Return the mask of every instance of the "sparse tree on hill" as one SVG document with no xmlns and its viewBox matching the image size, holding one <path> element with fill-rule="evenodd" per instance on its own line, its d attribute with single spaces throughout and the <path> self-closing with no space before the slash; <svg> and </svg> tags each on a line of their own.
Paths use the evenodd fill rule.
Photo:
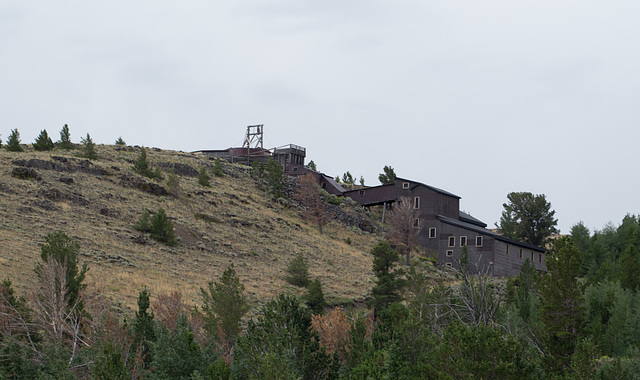
<svg viewBox="0 0 640 380">
<path fill-rule="evenodd" d="M 179 198 L 181 194 L 180 181 L 180 179 L 178 175 L 172 170 L 170 170 L 168 175 L 167 182 L 167 186 L 168 192 L 174 196 L 174 197 Z"/>
<path fill-rule="evenodd" d="M 349 185 L 353 185 L 355 184 L 355 180 L 351 173 L 348 171 L 342 175 L 342 182 Z"/>
<path fill-rule="evenodd" d="M 42 130 L 32 145 L 35 151 L 48 151 L 53 149 L 54 148 L 54 144 L 50 137 L 49 137 L 47 132 L 46 129 Z"/>
<path fill-rule="evenodd" d="M 309 169 L 314 170 L 312 171 L 317 171 L 317 167 L 314 161 L 312 160 L 305 166 Z"/>
<path fill-rule="evenodd" d="M 379 174 L 379 181 L 383 184 L 390 184 L 395 182 L 396 176 L 394 169 L 390 166 L 384 166 L 383 171 L 383 173 Z"/>
<path fill-rule="evenodd" d="M 74 148 L 73 144 L 70 139 L 70 133 L 69 128 L 67 124 L 66 125 L 65 123 L 60 132 L 59 148 L 62 149 L 66 150 L 70 150 Z"/>
<path fill-rule="evenodd" d="M 317 224 L 320 234 L 323 234 L 323 227 L 331 220 L 331 216 L 327 211 L 320 195 L 319 189 L 313 176 L 314 175 L 308 174 L 299 178 L 299 186 L 298 191 L 294 194 L 294 198 L 303 204 L 306 208 L 306 213 L 307 217 Z"/>
<path fill-rule="evenodd" d="M 22 146 L 21 145 L 20 135 L 17 128 L 12 130 L 7 140 L 7 142 L 5 148 L 7 151 L 16 152 L 21 152 L 24 150 Z"/>
<path fill-rule="evenodd" d="M 199 288 L 203 299 L 202 311 L 204 312 L 205 324 L 205 328 L 209 331 L 210 335 L 216 334 L 220 330 L 225 336 L 220 339 L 226 339 L 232 344 L 240 333 L 242 328 L 241 321 L 244 315 L 248 312 L 249 308 L 248 302 L 244 292 L 244 286 L 240 281 L 232 263 L 224 272 L 219 282 L 209 282 L 207 289 Z"/>
<path fill-rule="evenodd" d="M 159 169 L 156 166 L 155 170 L 152 170 L 149 163 L 147 159 L 147 155 L 146 148 L 142 147 L 135 161 L 133 166 L 133 170 L 139 174 L 151 178 L 161 180 L 163 179 L 163 176 Z"/>
<path fill-rule="evenodd" d="M 363 176 L 361 176 L 359 180 L 359 182 L 361 186 L 365 186 L 365 180 Z"/>
<path fill-rule="evenodd" d="M 178 245 L 174 232 L 173 222 L 168 218 L 164 209 L 160 208 L 157 213 L 153 216 L 151 220 L 150 231 L 151 236 L 156 240 L 165 243 L 166 245 L 173 246 Z"/>
<path fill-rule="evenodd" d="M 315 314 L 319 314 L 323 312 L 324 308 L 327 306 L 322 287 L 321 280 L 317 277 L 308 284 L 306 294 L 304 295 L 304 299 L 309 307 Z"/>
<path fill-rule="evenodd" d="M 268 192 L 272 194 L 273 198 L 277 199 L 278 198 L 284 197 L 284 174 L 282 168 L 279 163 L 274 160 L 273 158 L 269 158 L 265 169 L 266 173 L 266 179 L 268 188 Z"/>
<path fill-rule="evenodd" d="M 148 369 L 151 362 L 150 347 L 150 342 L 155 342 L 155 325 L 153 312 L 149 310 L 150 304 L 150 295 L 145 286 L 139 294 L 138 301 L 138 310 L 135 315 L 132 325 L 132 329 L 134 338 L 134 345 L 139 353 L 143 360 L 143 367 Z"/>
<path fill-rule="evenodd" d="M 309 266 L 302 254 L 298 254 L 289 264 L 286 271 L 288 274 L 285 279 L 289 283 L 296 286 L 302 287 L 306 287 L 310 283 L 309 272 Z"/>
<path fill-rule="evenodd" d="M 411 252 L 416 244 L 416 238 L 419 226 L 419 221 L 416 217 L 416 212 L 413 207 L 411 199 L 407 197 L 402 197 L 396 204 L 389 217 L 389 226 L 387 236 L 388 240 L 397 247 L 401 254 L 405 255 L 405 264 L 410 267 L 411 261 Z"/>
<path fill-rule="evenodd" d="M 127 145 L 125 141 L 123 140 L 121 136 L 115 141 L 115 145 L 119 146 L 124 147 Z"/>
<path fill-rule="evenodd" d="M 404 281 L 402 278 L 403 271 L 395 268 L 399 257 L 398 252 L 392 248 L 388 241 L 381 241 L 373 248 L 371 252 L 373 256 L 373 271 L 376 277 L 376 281 L 374 287 L 372 288 L 373 298 L 371 305 L 376 309 L 376 313 L 387 308 L 392 304 L 401 301 L 400 291 L 404 285 Z"/>
<path fill-rule="evenodd" d="M 82 157 L 92 160 L 97 159 L 98 157 L 95 147 L 95 145 L 88 132 L 86 138 L 82 138 L 81 141 L 82 145 L 82 150 L 79 156 Z"/>
<path fill-rule="evenodd" d="M 198 181 L 199 184 L 204 187 L 209 187 L 211 186 L 209 180 L 210 180 L 210 176 L 207 173 L 207 169 L 204 167 L 202 167 L 199 174 Z"/>
<path fill-rule="evenodd" d="M 222 168 L 222 164 L 220 159 L 219 157 L 214 160 L 213 170 L 212 168 L 212 170 L 213 174 L 217 177 L 223 177 L 224 175 L 223 169 Z"/>
<path fill-rule="evenodd" d="M 150 215 L 149 210 L 145 209 L 141 215 L 140 216 L 138 222 L 134 226 L 135 229 L 142 232 L 149 232 L 150 230 Z"/>
<path fill-rule="evenodd" d="M 558 222 L 554 217 L 555 211 L 551 209 L 551 205 L 546 199 L 545 194 L 535 195 L 529 192 L 512 192 L 507 195 L 509 202 L 504 204 L 504 210 L 500 219 L 500 224 L 496 225 L 504 236 L 511 238 L 516 239 L 538 246 L 543 246 L 551 235 L 559 232 L 556 227 Z"/>
</svg>

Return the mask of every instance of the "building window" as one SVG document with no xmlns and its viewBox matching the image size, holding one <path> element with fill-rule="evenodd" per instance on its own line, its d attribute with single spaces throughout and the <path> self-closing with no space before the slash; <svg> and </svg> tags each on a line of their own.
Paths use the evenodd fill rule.
<svg viewBox="0 0 640 380">
<path fill-rule="evenodd" d="M 298 167 L 295 167 L 291 170 L 294 172 L 298 172 Z"/>
<path fill-rule="evenodd" d="M 447 250 L 446 252 L 446 256 L 448 257 L 452 257 L 453 255 L 453 250 Z"/>
<path fill-rule="evenodd" d="M 407 182 L 403 182 L 402 187 L 404 189 L 409 189 L 409 183 Z"/>
<path fill-rule="evenodd" d="M 419 209 L 420 207 L 420 197 L 415 197 L 414 200 L 414 207 L 412 208 L 416 209 Z"/>
<path fill-rule="evenodd" d="M 413 223 L 413 227 L 415 228 L 419 228 L 419 218 L 414 218 Z"/>
<path fill-rule="evenodd" d="M 435 227 L 431 227 L 430 229 L 429 227 L 429 238 L 436 238 L 436 229 Z"/>
<path fill-rule="evenodd" d="M 446 264 L 445 262 L 445 265 L 451 268 L 452 268 L 452 263 L 451 262 L 447 262 Z"/>
<path fill-rule="evenodd" d="M 365 196 L 365 192 L 364 190 L 360 190 L 359 193 L 360 196 L 363 197 Z"/>
<path fill-rule="evenodd" d="M 455 238 L 454 236 L 450 236 L 448 240 L 448 247 L 455 247 Z"/>
<path fill-rule="evenodd" d="M 460 239 L 460 246 L 462 247 L 467 245 L 467 236 L 461 236 Z"/>
<path fill-rule="evenodd" d="M 534 261 L 534 253 L 535 252 L 531 251 L 531 262 L 533 265 Z"/>
<path fill-rule="evenodd" d="M 540 252 L 538 256 L 539 256 L 539 261 L 541 264 L 542 260 L 542 255 Z"/>
<path fill-rule="evenodd" d="M 522 259 L 523 259 L 523 250 L 521 247 L 519 250 L 519 258 Z"/>
<path fill-rule="evenodd" d="M 507 243 L 506 248 L 506 256 L 510 255 L 509 254 L 509 246 Z"/>
<path fill-rule="evenodd" d="M 482 247 L 483 243 L 483 237 L 481 236 L 477 236 L 476 239 L 476 247 Z"/>
</svg>

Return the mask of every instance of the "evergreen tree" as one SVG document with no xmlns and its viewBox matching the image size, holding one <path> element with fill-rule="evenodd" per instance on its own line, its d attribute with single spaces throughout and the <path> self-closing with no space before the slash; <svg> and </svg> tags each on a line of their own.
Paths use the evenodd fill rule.
<svg viewBox="0 0 640 380">
<path fill-rule="evenodd" d="M 199 184 L 204 187 L 211 187 L 210 182 L 209 183 L 210 178 L 205 167 L 202 167 L 199 174 L 198 181 Z"/>
<path fill-rule="evenodd" d="M 122 138 L 121 136 L 115 141 L 115 145 L 118 146 L 122 147 L 126 147 L 127 144 L 126 143 Z"/>
<path fill-rule="evenodd" d="M 219 157 L 214 160 L 213 170 L 212 168 L 213 174 L 217 177 L 223 177 L 224 175 L 224 173 L 222 167 L 222 163 Z"/>
<path fill-rule="evenodd" d="M 145 286 L 139 294 L 138 301 L 138 310 L 135 315 L 132 325 L 132 328 L 134 340 L 134 346 L 140 353 L 144 363 L 143 367 L 148 369 L 152 360 L 150 352 L 150 343 L 155 341 L 155 325 L 153 311 L 149 312 L 150 302 L 150 295 Z"/>
<path fill-rule="evenodd" d="M 388 241 L 381 241 L 372 249 L 373 261 L 373 271 L 376 277 L 376 281 L 374 287 L 372 288 L 373 298 L 371 305 L 376 309 L 376 313 L 381 310 L 385 309 L 394 303 L 399 302 L 402 298 L 399 292 L 404 287 L 404 281 L 401 277 L 403 272 L 395 268 L 399 258 L 398 252 L 391 247 Z"/>
<path fill-rule="evenodd" d="M 88 268 L 86 264 L 79 268 L 79 256 L 80 247 L 78 243 L 72 239 L 62 231 L 57 231 L 47 235 L 45 244 L 41 248 L 41 260 L 46 263 L 50 260 L 54 260 L 64 267 L 66 271 L 66 277 L 68 301 L 69 308 L 77 302 L 80 291 L 87 286 L 83 284 Z M 83 306 L 81 301 L 78 306 L 78 310 L 83 311 Z M 41 272 L 36 268 L 37 273 Z M 38 264 L 39 268 L 43 264 Z"/>
<path fill-rule="evenodd" d="M 633 230 L 625 248 L 619 260 L 620 262 L 620 283 L 623 288 L 636 292 L 640 289 L 640 226 L 639 226 Z"/>
<path fill-rule="evenodd" d="M 351 173 L 348 171 L 342 175 L 342 182 L 346 184 L 353 185 L 355 184 L 355 180 Z"/>
<path fill-rule="evenodd" d="M 516 291 L 516 304 L 518 308 L 520 316 L 525 322 L 529 322 L 532 312 L 532 308 L 534 307 L 532 299 L 532 295 L 535 278 L 535 269 L 527 257 L 521 268 L 521 270 L 518 276 L 518 287 Z"/>
<path fill-rule="evenodd" d="M 145 209 L 141 215 L 140 216 L 138 222 L 134 226 L 135 229 L 142 232 L 149 232 L 150 230 L 150 215 L 149 210 Z"/>
<path fill-rule="evenodd" d="M 172 170 L 170 170 L 167 179 L 167 189 L 170 194 L 177 198 L 181 197 L 180 179 L 178 175 Z"/>
<path fill-rule="evenodd" d="M 305 166 L 309 169 L 314 170 L 312 171 L 317 171 L 317 167 L 314 161 L 312 160 Z"/>
<path fill-rule="evenodd" d="M 20 135 L 17 128 L 12 130 L 7 140 L 7 144 L 6 144 L 5 148 L 7 151 L 16 152 L 21 152 L 24 150 L 21 145 Z"/>
<path fill-rule="evenodd" d="M 551 209 L 551 205 L 546 199 L 545 194 L 535 195 L 529 192 L 512 192 L 507 195 L 509 202 L 503 204 L 504 210 L 500 219 L 500 224 L 497 226 L 503 235 L 507 237 L 517 239 L 538 246 L 543 246 L 549 237 L 553 234 L 559 232 L 556 227 L 558 222 L 554 217 L 555 211 Z"/>
<path fill-rule="evenodd" d="M 244 286 L 239 280 L 232 263 L 224 272 L 219 282 L 209 282 L 208 289 L 200 289 L 203 300 L 202 310 L 203 310 L 207 329 L 211 335 L 215 334 L 218 325 L 224 335 L 230 342 L 234 341 L 241 331 L 241 321 L 244 315 L 248 312 L 249 308 L 247 299 L 244 293 Z"/>
<path fill-rule="evenodd" d="M 42 130 L 38 136 L 33 144 L 32 143 L 33 147 L 36 151 L 48 151 L 53 149 L 54 148 L 54 144 L 50 137 L 49 137 L 47 132 L 46 130 Z"/>
<path fill-rule="evenodd" d="M 95 147 L 95 145 L 88 132 L 86 138 L 82 138 L 81 141 L 82 145 L 82 150 L 79 156 L 82 157 L 92 160 L 97 159 L 98 157 Z"/>
<path fill-rule="evenodd" d="M 173 246 L 177 245 L 178 243 L 174 234 L 174 229 L 173 224 L 166 214 L 164 209 L 160 208 L 157 213 L 153 216 L 151 220 L 150 231 L 151 236 L 156 240 L 165 243 L 166 245 Z"/>
<path fill-rule="evenodd" d="M 73 144 L 70 139 L 70 134 L 69 129 L 67 124 L 64 124 L 61 131 L 60 130 L 60 135 L 59 148 L 61 149 L 70 150 L 74 148 Z"/>
<path fill-rule="evenodd" d="M 309 266 L 302 254 L 298 254 L 295 258 L 291 260 L 286 270 L 288 274 L 285 278 L 287 282 L 293 285 L 301 287 L 306 287 L 310 283 L 309 270 Z"/>
<path fill-rule="evenodd" d="M 390 184 L 395 182 L 396 176 L 394 169 L 390 166 L 384 166 L 383 171 L 383 173 L 379 174 L 379 181 L 383 184 Z"/>
<path fill-rule="evenodd" d="M 156 166 L 155 170 L 152 170 L 149 163 L 147 159 L 147 153 L 145 148 L 141 146 L 138 156 L 135 161 L 133 166 L 133 170 L 139 174 L 150 178 L 162 180 L 163 176 L 159 169 Z"/>
<path fill-rule="evenodd" d="M 266 173 L 267 188 L 269 193 L 276 199 L 279 198 L 284 197 L 284 174 L 282 168 L 279 163 L 274 160 L 273 158 L 269 158 L 265 169 Z"/>
<path fill-rule="evenodd" d="M 304 297 L 305 300 L 310 309 L 316 314 L 321 314 L 326 306 L 327 306 L 322 288 L 321 280 L 317 277 L 307 285 L 307 291 Z"/>
<path fill-rule="evenodd" d="M 541 300 L 541 316 L 546 335 L 544 340 L 545 350 L 544 364 L 551 374 L 560 375 L 569 368 L 571 356 L 573 354 L 577 339 L 581 333 L 581 328 L 583 316 L 583 306 L 582 287 L 578 280 L 578 275 L 581 263 L 581 256 L 569 236 L 554 240 L 554 246 L 546 261 L 547 271 L 540 279 L 538 288 Z"/>
</svg>

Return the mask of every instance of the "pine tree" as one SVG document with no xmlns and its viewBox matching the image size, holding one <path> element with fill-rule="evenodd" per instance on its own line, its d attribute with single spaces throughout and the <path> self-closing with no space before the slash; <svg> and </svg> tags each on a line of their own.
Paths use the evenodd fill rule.
<svg viewBox="0 0 640 380">
<path fill-rule="evenodd" d="M 620 257 L 620 283 L 623 288 L 632 290 L 633 292 L 637 292 L 640 287 L 640 278 L 638 274 L 640 273 L 640 226 L 637 226 L 631 233 L 625 248 Z"/>
<path fill-rule="evenodd" d="M 376 282 L 372 289 L 373 297 L 371 304 L 377 311 L 388 308 L 392 303 L 399 302 L 402 298 L 399 292 L 404 285 L 404 281 L 401 277 L 403 272 L 395 268 L 399 258 L 399 254 L 396 250 L 392 249 L 388 241 L 381 241 L 372 249 L 373 261 L 373 271 L 376 277 Z"/>
<path fill-rule="evenodd" d="M 48 151 L 53 149 L 54 148 L 54 144 L 50 137 L 49 137 L 47 132 L 46 130 L 42 130 L 38 136 L 33 144 L 32 143 L 33 147 L 36 151 Z"/>
<path fill-rule="evenodd" d="M 124 147 L 127 145 L 125 141 L 123 140 L 121 136 L 115 141 L 115 145 L 119 146 Z"/>
<path fill-rule="evenodd" d="M 140 216 L 138 222 L 134 226 L 135 229 L 142 232 L 149 232 L 150 230 L 150 215 L 149 210 L 145 209 L 141 215 Z"/>
<path fill-rule="evenodd" d="M 396 176 L 394 169 L 390 166 L 384 166 L 383 171 L 384 173 L 379 174 L 379 181 L 383 184 L 390 184 L 395 182 Z"/>
<path fill-rule="evenodd" d="M 279 198 L 284 197 L 284 174 L 282 168 L 279 163 L 274 160 L 273 158 L 269 158 L 265 169 L 267 174 L 266 176 L 268 192 L 276 199 Z"/>
<path fill-rule="evenodd" d="M 249 308 L 247 299 L 244 293 L 244 286 L 239 280 L 232 263 L 224 272 L 219 282 L 209 282 L 207 289 L 200 289 L 203 300 L 202 310 L 205 316 L 206 327 L 211 335 L 215 334 L 218 325 L 225 337 L 232 343 L 242 330 L 241 321 L 244 315 L 248 312 Z"/>
<path fill-rule="evenodd" d="M 69 129 L 67 124 L 64 124 L 61 131 L 60 130 L 60 135 L 59 148 L 61 149 L 70 150 L 74 148 L 73 144 L 70 139 L 70 134 Z"/>
<path fill-rule="evenodd" d="M 322 288 L 321 280 L 317 277 L 312 281 L 310 282 L 307 288 L 307 291 L 304 297 L 305 300 L 310 309 L 316 314 L 322 313 L 324 309 L 327 305 Z"/>
<path fill-rule="evenodd" d="M 17 128 L 12 130 L 7 140 L 7 143 L 5 148 L 7 151 L 16 152 L 20 152 L 24 151 L 23 147 L 21 145 L 20 135 Z"/>
<path fill-rule="evenodd" d="M 217 177 L 223 177 L 224 175 L 220 158 L 216 158 L 214 161 L 213 170 L 212 168 L 213 174 Z"/>
<path fill-rule="evenodd" d="M 578 275 L 581 264 L 581 255 L 574 245 L 570 237 L 563 237 L 554 240 L 554 246 L 546 261 L 547 271 L 540 279 L 538 287 L 541 301 L 541 318 L 545 328 L 546 336 L 544 340 L 545 350 L 545 364 L 551 374 L 561 374 L 569 367 L 571 356 L 574 351 L 577 339 L 580 334 L 583 315 L 583 306 L 582 286 L 578 281 Z"/>
<path fill-rule="evenodd" d="M 82 146 L 83 144 L 82 150 L 79 156 L 82 157 L 92 160 L 99 158 L 95 149 L 95 145 L 88 132 L 86 138 L 81 139 Z"/>
<path fill-rule="evenodd" d="M 298 254 L 295 258 L 291 260 L 286 270 L 288 274 L 285 279 L 288 283 L 293 285 L 301 287 L 305 287 L 309 284 L 310 280 L 309 275 L 309 268 L 308 264 L 302 254 Z"/>
<path fill-rule="evenodd" d="M 170 194 L 177 198 L 179 198 L 181 194 L 180 181 L 180 179 L 173 170 L 171 170 L 168 175 L 167 182 L 167 189 Z"/>
<path fill-rule="evenodd" d="M 211 186 L 209 180 L 211 179 L 210 178 L 205 167 L 202 167 L 199 174 L 198 181 L 199 184 L 204 187 L 209 187 Z"/>
<path fill-rule="evenodd" d="M 173 229 L 174 229 L 173 224 L 169 218 L 168 218 L 164 209 L 160 208 L 156 214 L 152 218 L 150 228 L 150 233 L 153 238 L 158 241 L 165 243 L 167 245 L 172 246 L 179 245 L 175 237 Z"/>
<path fill-rule="evenodd" d="M 144 367 L 148 368 L 151 361 L 151 356 L 149 351 L 150 342 L 155 342 L 155 325 L 153 312 L 148 312 L 150 305 L 150 295 L 145 286 L 139 294 L 138 301 L 138 310 L 135 315 L 132 325 L 132 327 L 134 338 L 134 345 L 141 354 L 141 356 L 144 362 Z"/>
</svg>

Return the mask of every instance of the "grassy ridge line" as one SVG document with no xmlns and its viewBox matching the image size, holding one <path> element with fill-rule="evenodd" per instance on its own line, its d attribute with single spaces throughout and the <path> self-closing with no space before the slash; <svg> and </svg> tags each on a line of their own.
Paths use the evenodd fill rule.
<svg viewBox="0 0 640 380">
<path fill-rule="evenodd" d="M 12 279 L 20 293 L 29 289 L 35 277 L 33 270 L 46 234 L 61 229 L 81 244 L 81 261 L 89 263 L 88 281 L 104 287 L 107 295 L 129 310 L 135 308 L 138 291 L 145 284 L 154 295 L 180 290 L 185 301 L 194 304 L 199 303 L 198 289 L 220 276 L 229 263 L 233 261 L 253 305 L 262 303 L 287 287 L 283 279 L 287 263 L 300 252 L 309 260 L 311 277 L 317 276 L 321 279 L 327 298 L 352 299 L 361 297 L 369 292 L 372 278 L 370 249 L 378 238 L 338 224 L 328 225 L 325 236 L 318 235 L 316 228 L 305 223 L 297 209 L 284 206 L 270 200 L 237 165 L 225 164 L 225 170 L 234 176 L 211 177 L 211 188 L 202 188 L 194 177 L 180 176 L 181 197 L 153 195 L 122 184 L 122 175 L 141 178 L 131 168 L 139 149 L 118 150 L 113 146 L 96 146 L 100 158 L 89 165 L 107 170 L 107 175 L 34 169 L 42 180 L 25 180 L 12 177 L 13 161 L 35 159 L 60 163 L 51 156 L 63 157 L 71 162 L 85 165 L 69 151 L 37 152 L 30 147 L 21 153 L 0 151 L 0 276 Z M 141 244 L 144 235 L 132 228 L 143 208 L 154 211 L 161 207 L 166 210 L 183 242 L 177 247 L 167 247 L 150 239 Z M 193 154 L 152 149 L 147 152 L 150 163 L 171 162 L 189 165 L 198 170 L 203 166 L 212 167 L 213 162 Z M 197 213 L 211 218 L 196 218 Z"/>
</svg>

